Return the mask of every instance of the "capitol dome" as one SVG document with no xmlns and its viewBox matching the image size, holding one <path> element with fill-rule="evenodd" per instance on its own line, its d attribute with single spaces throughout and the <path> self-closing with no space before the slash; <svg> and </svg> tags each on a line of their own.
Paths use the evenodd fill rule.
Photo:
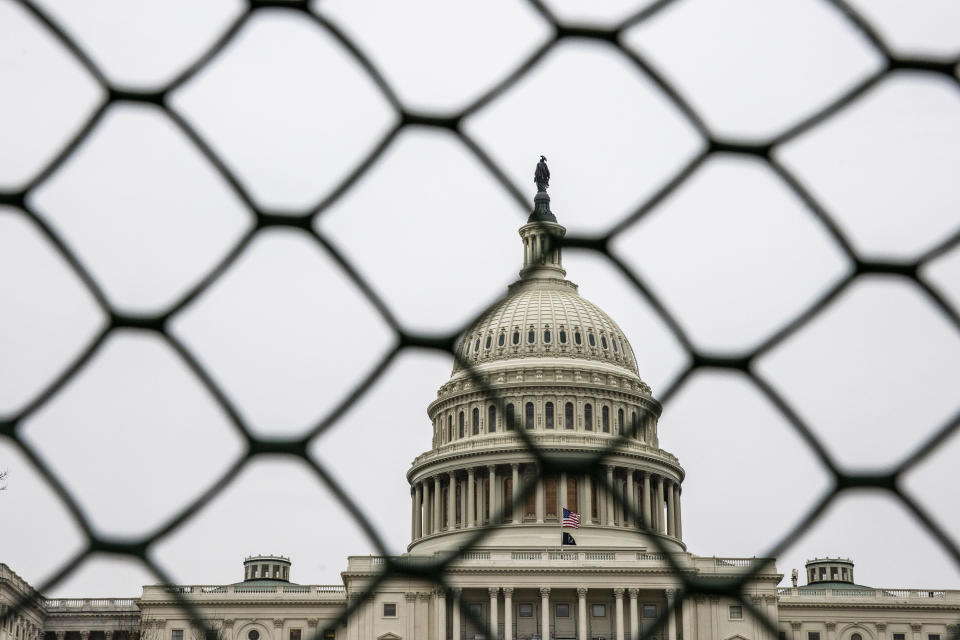
<svg viewBox="0 0 960 640">
<path fill-rule="evenodd" d="M 551 211 L 548 193 L 541 191 L 535 196 L 533 213 L 519 230 L 523 254 L 519 280 L 459 338 L 453 371 L 427 409 L 433 432 L 431 449 L 416 457 L 407 474 L 412 496 L 411 552 L 431 554 L 465 545 L 471 529 L 488 524 L 499 525 L 485 538 L 484 546 L 521 548 L 559 545 L 559 524 L 565 510 L 582 518 L 575 544 L 606 549 L 628 545 L 646 549 L 645 537 L 661 536 L 665 546 L 683 550 L 679 492 L 684 473 L 676 457 L 660 448 L 657 422 L 663 409 L 640 376 L 633 349 L 620 327 L 601 309 L 579 295 L 577 285 L 567 280 L 562 261 L 562 241 L 565 231 Z M 531 445 L 551 456 L 556 471 L 541 475 Z M 603 455 L 603 464 L 585 473 L 583 463 Z M 604 487 L 613 487 L 617 499 Z"/>
</svg>

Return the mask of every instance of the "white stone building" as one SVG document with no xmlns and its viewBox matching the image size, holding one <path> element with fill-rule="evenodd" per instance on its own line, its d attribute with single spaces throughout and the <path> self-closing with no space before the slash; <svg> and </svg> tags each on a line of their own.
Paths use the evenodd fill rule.
<svg viewBox="0 0 960 640">
<path fill-rule="evenodd" d="M 813 560 L 806 566 L 806 586 L 777 588 L 782 578 L 772 560 L 697 556 L 684 545 L 681 499 L 684 471 L 676 457 L 659 447 L 658 423 L 661 407 L 640 377 L 628 338 L 604 312 L 578 295 L 577 286 L 567 280 L 557 239 L 566 232 L 550 211 L 548 194 L 539 192 L 529 222 L 521 228 L 523 268 L 508 293 L 464 334 L 452 374 L 427 409 L 432 427 L 432 448 L 415 459 L 406 476 L 411 488 L 411 541 L 403 558 L 349 557 L 339 585 L 300 585 L 291 581 L 290 560 L 275 555 L 246 558 L 242 582 L 227 585 L 145 586 L 137 599 L 45 599 L 4 565 L 0 565 L 0 605 L 5 609 L 26 594 L 31 601 L 0 627 L 1 640 L 204 640 L 175 598 L 186 599 L 223 640 L 306 640 L 321 632 L 324 640 L 456 640 L 485 638 L 489 628 L 503 640 L 552 639 L 636 639 L 666 613 L 666 622 L 652 634 L 659 640 L 775 640 L 738 600 L 697 595 L 677 601 L 681 575 L 708 581 L 729 579 L 751 568 L 759 569 L 743 590 L 748 602 L 778 624 L 780 640 L 946 640 L 957 635 L 960 592 L 869 588 L 854 584 L 852 562 L 838 559 Z M 447 567 L 448 592 L 423 578 L 377 578 L 389 562 L 420 564 L 453 554 L 460 553 Z M 562 508 L 580 514 L 580 528 L 570 530 L 577 545 L 560 545 Z M 537 464 L 522 434 L 559 466 L 535 482 Z M 371 585 L 372 596 L 344 624 L 332 625 L 348 604 Z M 475 545 L 472 539 L 485 525 L 497 525 Z M 605 451 L 601 465 L 585 464 Z M 518 494 L 527 485 L 533 488 L 523 500 Z M 612 485 L 618 500 L 602 489 Z"/>
</svg>

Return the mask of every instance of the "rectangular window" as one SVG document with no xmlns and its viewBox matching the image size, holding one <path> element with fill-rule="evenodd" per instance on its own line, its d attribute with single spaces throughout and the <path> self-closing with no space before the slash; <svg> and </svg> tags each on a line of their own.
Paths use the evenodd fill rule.
<svg viewBox="0 0 960 640">
<path fill-rule="evenodd" d="M 731 605 L 729 608 L 729 615 L 730 619 L 742 619 L 743 615 L 742 606 L 738 605 Z"/>
<path fill-rule="evenodd" d="M 928 634 L 928 640 L 940 640 L 940 634 Z"/>
<path fill-rule="evenodd" d="M 642 618 L 657 618 L 657 604 L 644 604 L 642 607 Z"/>
<path fill-rule="evenodd" d="M 820 640 L 820 633 L 818 632 L 808 632 L 808 640 Z"/>
<path fill-rule="evenodd" d="M 397 616 L 397 603 L 383 603 L 383 617 L 387 617 L 392 618 Z"/>
<path fill-rule="evenodd" d="M 592 617 L 606 617 L 606 611 L 605 604 L 593 604 L 591 607 L 591 613 Z"/>
<path fill-rule="evenodd" d="M 778 640 L 787 640 L 787 633 L 784 631 L 779 631 L 778 634 Z"/>
<path fill-rule="evenodd" d="M 533 611 L 532 603 L 518 603 L 518 617 L 524 618 L 525 617 L 532 617 Z"/>
<path fill-rule="evenodd" d="M 561 603 L 556 605 L 556 618 L 568 618 L 570 614 L 570 608 L 569 604 Z"/>
<path fill-rule="evenodd" d="M 302 634 L 301 629 L 297 628 L 295 629 L 290 629 L 289 634 L 289 640 L 301 640 Z"/>
<path fill-rule="evenodd" d="M 574 477 L 567 477 L 567 503 L 566 508 L 574 512 L 579 512 L 577 488 L 577 479 Z"/>
<path fill-rule="evenodd" d="M 905 640 L 905 634 L 903 633 L 894 633 L 893 636 L 893 640 Z"/>
<path fill-rule="evenodd" d="M 171 640 L 183 640 L 184 633 L 182 629 L 173 629 L 171 632 Z"/>
<path fill-rule="evenodd" d="M 557 518 L 558 488 L 558 479 L 555 477 L 549 477 L 544 480 L 545 502 L 545 517 L 552 518 Z"/>
</svg>

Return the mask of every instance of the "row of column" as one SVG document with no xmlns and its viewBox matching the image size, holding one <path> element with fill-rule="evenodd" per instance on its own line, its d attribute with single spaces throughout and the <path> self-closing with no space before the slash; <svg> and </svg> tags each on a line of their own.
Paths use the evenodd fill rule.
<svg viewBox="0 0 960 640">
<path fill-rule="evenodd" d="M 616 640 L 636 639 L 640 638 L 640 631 L 638 599 L 639 588 L 613 588 L 614 604 L 614 630 Z M 499 613 L 499 592 L 503 591 L 503 640 L 513 640 L 513 587 L 489 587 L 489 599 L 488 629 L 492 632 L 489 637 L 498 638 Z M 690 609 L 685 601 L 676 606 L 681 612 L 684 632 L 683 639 L 679 638 L 676 612 L 668 616 L 666 640 L 690 640 Z M 586 587 L 576 587 L 577 597 L 577 640 L 587 640 L 587 595 L 590 590 Z M 551 627 L 550 587 L 539 587 L 541 610 L 540 633 L 542 638 L 551 638 L 553 634 Z M 446 597 L 443 591 L 438 591 L 436 605 L 438 640 L 447 640 L 446 607 Z M 451 614 L 452 640 L 461 640 L 457 637 L 461 624 L 461 609 L 459 601 L 462 590 L 454 587 Z M 624 595 L 629 598 L 630 627 L 629 636 L 625 636 Z M 665 595 L 668 610 L 674 607 L 675 590 L 667 588 Z"/>
<path fill-rule="evenodd" d="M 558 517 L 562 508 L 579 511 L 582 524 L 595 523 L 604 526 L 641 527 L 629 509 L 622 509 L 621 504 L 630 505 L 641 520 L 644 528 L 682 540 L 682 524 L 680 502 L 681 486 L 674 479 L 644 471 L 611 465 L 606 467 L 606 484 L 618 494 L 619 500 L 610 492 L 603 490 L 603 483 L 588 476 L 576 476 L 576 501 L 569 499 L 567 473 L 561 473 L 558 478 Z M 483 467 L 472 467 L 440 473 L 414 483 L 411 492 L 412 505 L 411 534 L 413 540 L 445 531 L 474 528 L 489 523 L 504 509 L 506 502 L 504 475 L 498 476 L 497 464 Z M 521 463 L 512 463 L 510 467 L 512 512 L 504 515 L 504 520 L 516 524 L 524 520 L 523 506 L 516 500 L 521 490 Z M 538 524 L 544 522 L 546 510 L 544 480 L 537 480 L 535 517 Z M 459 509 L 456 498 L 458 486 L 461 497 Z M 444 490 L 446 490 L 446 509 L 444 513 Z"/>
</svg>

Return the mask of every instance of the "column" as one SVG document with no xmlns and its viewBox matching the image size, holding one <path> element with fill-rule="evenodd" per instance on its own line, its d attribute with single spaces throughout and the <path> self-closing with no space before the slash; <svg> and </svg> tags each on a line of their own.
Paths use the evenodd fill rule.
<svg viewBox="0 0 960 640">
<path fill-rule="evenodd" d="M 587 640 L 587 617 L 586 602 L 587 588 L 582 586 L 577 588 L 578 602 L 578 627 L 577 640 Z"/>
<path fill-rule="evenodd" d="M 659 481 L 656 485 L 657 495 L 656 503 L 657 507 L 656 520 L 657 518 L 657 531 L 660 533 L 666 533 L 664 507 L 665 507 L 664 502 L 665 477 L 659 477 Z"/>
<path fill-rule="evenodd" d="M 418 597 L 417 610 L 415 622 L 416 634 L 412 637 L 423 638 L 429 638 L 429 601 L 432 595 L 428 592 L 418 592 Z"/>
<path fill-rule="evenodd" d="M 277 619 L 273 619 L 273 624 L 275 632 L 275 640 L 282 640 L 284 620 L 279 618 L 275 618 Z M 373 604 L 372 602 L 368 602 L 366 607 L 372 615 Z"/>
<path fill-rule="evenodd" d="M 638 640 L 640 636 L 639 611 L 638 608 L 638 589 L 634 588 L 628 589 L 630 612 L 630 640 Z"/>
<path fill-rule="evenodd" d="M 411 540 L 417 540 L 417 528 L 416 524 L 417 518 L 417 506 L 416 487 L 412 485 L 411 490 Z"/>
<path fill-rule="evenodd" d="M 405 592 L 406 610 L 406 637 L 413 638 L 415 633 L 416 605 L 417 594 L 414 592 Z M 316 636 L 316 630 L 315 627 L 312 631 L 308 631 L 308 638 L 312 638 Z"/>
<path fill-rule="evenodd" d="M 666 589 L 665 591 L 668 616 L 668 631 L 667 640 L 678 640 L 677 636 L 676 611 L 670 609 L 674 606 L 675 596 L 675 590 L 671 589 Z"/>
<path fill-rule="evenodd" d="M 878 640 L 886 640 L 886 627 L 887 627 L 886 623 L 876 623 L 875 627 L 877 631 Z M 948 638 L 953 637 L 948 634 Z M 777 618 L 773 618 L 774 620 Z"/>
<path fill-rule="evenodd" d="M 536 523 L 544 523 L 545 499 L 545 479 L 541 476 L 536 479 L 535 504 Z"/>
<path fill-rule="evenodd" d="M 624 588 L 615 588 L 613 589 L 615 600 L 615 634 L 616 640 L 624 640 L 623 600 L 624 592 Z"/>
<path fill-rule="evenodd" d="M 442 495 L 439 475 L 433 476 L 433 498 L 432 521 L 431 529 L 433 533 L 439 533 L 441 526 L 442 518 L 441 497 Z"/>
<path fill-rule="evenodd" d="M 633 475 L 633 471 L 629 468 L 627 471 L 627 499 L 626 503 L 628 507 L 625 511 L 626 516 L 624 520 L 626 526 L 631 527 L 635 525 L 634 519 L 632 513 L 631 513 L 635 507 L 635 497 Z"/>
<path fill-rule="evenodd" d="M 675 482 L 674 487 L 675 513 L 675 528 L 676 538 L 682 541 L 682 526 L 681 513 L 680 490 L 680 484 Z"/>
<path fill-rule="evenodd" d="M 590 492 L 590 475 L 580 475 L 577 483 L 580 490 L 580 503 L 583 515 L 582 520 L 582 525 L 592 523 L 592 508 Z"/>
<path fill-rule="evenodd" d="M 550 593 L 551 589 L 548 587 L 540 587 L 541 603 L 541 637 L 545 640 L 550 638 Z"/>
<path fill-rule="evenodd" d="M 475 471 L 473 467 L 470 467 L 467 471 L 467 515 L 466 526 L 472 529 L 475 525 L 474 515 L 475 511 Z"/>
<path fill-rule="evenodd" d="M 423 508 L 423 487 L 422 482 L 418 482 L 415 487 L 415 526 L 414 538 L 418 539 L 422 537 L 423 523 L 423 516 L 422 512 Z"/>
<path fill-rule="evenodd" d="M 453 598 L 451 609 L 451 620 L 452 624 L 451 631 L 451 640 L 460 640 L 461 636 L 461 622 L 460 618 L 461 612 L 461 598 L 462 588 L 452 588 Z"/>
<path fill-rule="evenodd" d="M 512 480 L 512 510 L 511 519 L 514 524 L 519 523 L 522 515 L 521 510 L 518 504 L 518 497 L 520 489 L 519 482 L 519 464 L 516 463 L 511 464 Z"/>
<path fill-rule="evenodd" d="M 568 508 L 567 481 L 567 476 L 566 472 L 561 472 L 559 478 L 559 492 L 558 490 L 561 508 L 557 515 L 562 519 L 563 512 L 562 511 L 563 508 Z"/>
<path fill-rule="evenodd" d="M 604 504 L 606 504 L 606 520 L 603 524 L 610 526 L 614 526 L 614 509 L 613 490 L 605 491 L 605 499 Z M 614 466 L 608 466 L 606 470 L 606 483 L 607 487 L 613 487 L 613 480 Z"/>
<path fill-rule="evenodd" d="M 437 626 L 437 640 L 446 640 L 446 606 L 445 595 L 443 591 L 438 589 L 435 593 L 436 614 Z"/>
<path fill-rule="evenodd" d="M 664 484 L 665 498 L 667 501 L 667 518 L 666 516 L 667 534 L 672 537 L 675 537 L 675 519 L 674 504 L 672 490 L 673 481 L 668 481 Z"/>
<path fill-rule="evenodd" d="M 643 473 L 642 502 L 642 513 L 643 523 L 645 527 L 652 528 L 651 519 L 651 486 L 652 476 L 649 472 Z"/>
<path fill-rule="evenodd" d="M 503 587 L 504 599 L 504 640 L 513 640 L 512 629 L 512 617 L 513 613 L 512 604 L 512 599 L 513 587 Z"/>
<path fill-rule="evenodd" d="M 452 471 L 448 473 L 448 485 L 447 508 L 447 518 L 446 527 L 449 532 L 456 528 L 456 500 L 455 502 L 456 486 L 455 473 Z"/>
<path fill-rule="evenodd" d="M 694 640 L 691 604 L 689 596 L 680 601 L 682 628 L 682 640 Z M 773 618 L 774 623 L 777 618 Z"/>
<path fill-rule="evenodd" d="M 491 630 L 489 636 L 491 638 L 498 638 L 498 607 L 499 587 L 490 587 L 488 590 L 490 601 L 490 609 L 489 622 Z"/>
</svg>

